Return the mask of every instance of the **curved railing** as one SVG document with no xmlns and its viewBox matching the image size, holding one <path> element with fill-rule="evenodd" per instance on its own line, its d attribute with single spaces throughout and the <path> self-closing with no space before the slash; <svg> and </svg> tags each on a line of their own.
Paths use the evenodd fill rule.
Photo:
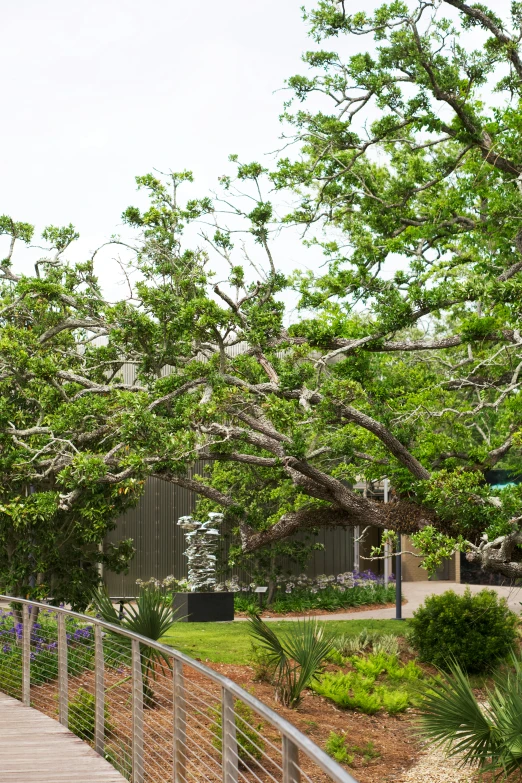
<svg viewBox="0 0 522 783">
<path fill-rule="evenodd" d="M 0 613 L 0 690 L 56 719 L 91 745 L 133 783 L 241 783 L 357 783 L 345 770 L 288 721 L 229 678 L 176 650 L 101 620 L 62 608 L 0 595 L 11 607 Z"/>
</svg>

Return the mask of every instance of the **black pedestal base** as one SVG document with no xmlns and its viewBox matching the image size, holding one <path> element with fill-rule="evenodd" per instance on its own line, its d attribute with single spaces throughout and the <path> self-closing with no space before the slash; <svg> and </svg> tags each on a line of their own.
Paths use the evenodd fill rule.
<svg viewBox="0 0 522 783">
<path fill-rule="evenodd" d="M 191 592 L 187 593 L 174 593 L 173 600 L 173 607 L 176 611 L 176 618 L 183 622 L 221 622 L 234 620 L 234 593 L 230 592 L 212 592 L 207 593 L 201 592 Z"/>
</svg>

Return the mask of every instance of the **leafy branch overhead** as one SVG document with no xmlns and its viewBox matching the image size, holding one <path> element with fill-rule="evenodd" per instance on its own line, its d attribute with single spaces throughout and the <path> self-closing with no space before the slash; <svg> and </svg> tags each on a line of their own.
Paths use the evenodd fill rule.
<svg viewBox="0 0 522 783">
<path fill-rule="evenodd" d="M 520 7 L 514 3 L 512 20 L 499 20 L 493 10 L 460 2 L 392 2 L 372 14 L 344 12 L 339 3 L 322 0 L 306 16 L 316 48 L 303 56 L 307 72 L 290 79 L 284 119 L 287 150 L 273 172 L 231 156 L 236 175 L 224 175 L 218 195 L 184 201 L 191 174 L 146 175 L 136 179 L 149 204 L 126 209 L 122 218 L 138 235 L 135 243 L 113 239 L 127 254 L 128 299 L 106 302 L 95 274 L 97 255 L 81 264 L 67 265 L 64 253 L 77 236 L 73 227 L 47 229 L 43 238 L 53 246 L 28 277 L 17 272 L 16 246 L 32 241 L 33 227 L 4 217 L 0 221 L 8 253 L 1 266 L 0 439 L 4 572 L 21 585 L 35 572 L 45 584 L 58 567 L 40 545 L 38 529 L 52 530 L 53 552 L 92 542 L 90 563 L 107 526 L 140 492 L 150 476 L 198 493 L 201 513 L 223 511 L 237 533 L 233 558 L 265 550 L 297 532 L 325 525 L 370 525 L 413 534 L 432 568 L 453 548 L 507 576 L 521 576 L 521 492 L 516 485 L 492 493 L 483 477 L 492 467 L 518 471 L 521 441 L 522 168 L 519 163 L 521 67 L 519 49 Z M 296 223 L 304 232 L 305 244 L 324 254 L 325 263 L 310 272 L 283 274 L 273 233 Z M 393 502 L 384 507 L 352 489 L 358 478 L 377 479 L 388 476 L 394 489 Z M 275 206 L 293 200 L 294 208 L 280 220 Z M 200 230 L 199 246 L 185 240 Z M 195 476 L 195 459 L 208 466 Z"/>
</svg>

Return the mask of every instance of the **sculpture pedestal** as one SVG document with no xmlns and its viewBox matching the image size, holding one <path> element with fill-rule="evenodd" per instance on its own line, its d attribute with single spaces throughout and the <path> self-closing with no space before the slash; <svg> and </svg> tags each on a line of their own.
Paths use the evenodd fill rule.
<svg viewBox="0 0 522 783">
<path fill-rule="evenodd" d="M 176 620 L 183 622 L 225 622 L 234 620 L 234 592 L 180 592 L 173 595 L 173 607 L 176 612 Z"/>
</svg>

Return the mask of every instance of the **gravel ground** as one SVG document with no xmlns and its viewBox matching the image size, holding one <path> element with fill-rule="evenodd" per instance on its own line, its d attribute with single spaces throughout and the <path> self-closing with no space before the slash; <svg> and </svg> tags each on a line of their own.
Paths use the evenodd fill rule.
<svg viewBox="0 0 522 783">
<path fill-rule="evenodd" d="M 437 750 L 424 750 L 418 760 L 400 779 L 400 783 L 475 783 L 477 779 L 476 773 L 472 772 L 468 769 L 460 769 L 458 765 L 458 759 L 447 759 L 443 753 Z"/>
</svg>

